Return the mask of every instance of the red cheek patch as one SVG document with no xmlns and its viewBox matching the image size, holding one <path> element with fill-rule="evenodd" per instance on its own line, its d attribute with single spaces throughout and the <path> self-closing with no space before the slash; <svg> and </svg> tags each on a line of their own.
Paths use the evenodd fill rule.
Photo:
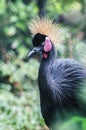
<svg viewBox="0 0 86 130">
<path fill-rule="evenodd" d="M 47 59 L 48 55 L 45 53 L 44 52 L 43 56 L 46 60 Z"/>
<path fill-rule="evenodd" d="M 52 45 L 50 40 L 47 36 L 45 40 L 44 50 L 45 52 L 49 52 L 51 50 L 52 46 Z"/>
</svg>

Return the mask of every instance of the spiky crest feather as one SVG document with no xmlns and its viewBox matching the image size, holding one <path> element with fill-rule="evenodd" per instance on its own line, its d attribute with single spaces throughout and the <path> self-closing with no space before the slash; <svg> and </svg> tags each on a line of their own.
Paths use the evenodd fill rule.
<svg viewBox="0 0 86 130">
<path fill-rule="evenodd" d="M 62 41 L 61 37 L 61 33 L 58 25 L 52 22 L 54 21 L 50 19 L 45 17 L 41 18 L 39 17 L 35 17 L 37 18 L 32 19 L 29 25 L 30 32 L 34 35 L 33 36 L 38 33 L 48 36 L 53 43 L 56 44 L 57 42 L 57 44 L 61 42 Z"/>
</svg>

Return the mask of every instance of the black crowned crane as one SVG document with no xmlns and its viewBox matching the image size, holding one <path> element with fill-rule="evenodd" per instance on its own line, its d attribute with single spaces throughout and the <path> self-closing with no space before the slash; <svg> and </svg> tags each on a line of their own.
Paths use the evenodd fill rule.
<svg viewBox="0 0 86 130">
<path fill-rule="evenodd" d="M 37 18 L 32 20 L 29 27 L 31 32 L 33 35 L 33 37 L 32 42 L 34 47 L 28 56 L 30 57 L 35 54 L 41 54 L 42 56 L 41 64 L 40 65 L 38 77 L 38 81 L 40 96 L 40 100 L 41 112 L 47 126 L 53 128 L 53 130 L 59 130 L 59 127 L 66 121 L 67 121 L 76 116 L 79 117 L 86 117 L 86 87 L 85 83 L 86 79 L 86 68 L 84 67 L 76 61 L 71 59 L 56 59 L 57 54 L 56 53 L 54 43 L 56 43 L 58 44 L 61 40 L 60 32 L 58 27 L 52 20 L 45 18 Z M 53 124 L 57 124 L 58 128 L 54 128 L 55 125 Z"/>
</svg>

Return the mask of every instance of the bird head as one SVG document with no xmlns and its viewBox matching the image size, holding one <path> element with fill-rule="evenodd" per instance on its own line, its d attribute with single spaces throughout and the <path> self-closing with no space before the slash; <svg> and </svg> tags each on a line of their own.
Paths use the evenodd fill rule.
<svg viewBox="0 0 86 130">
<path fill-rule="evenodd" d="M 50 39 L 48 39 L 50 38 L 45 35 L 38 33 L 33 37 L 33 40 L 32 40 L 34 48 L 30 51 L 29 56 L 28 54 L 29 57 L 35 54 L 43 54 L 43 57 L 46 58 L 49 56 L 47 54 L 50 50 L 51 52 L 52 47 L 52 43 Z"/>
<path fill-rule="evenodd" d="M 28 55 L 30 57 L 35 54 L 43 54 L 44 59 L 45 58 L 48 58 L 48 54 L 52 49 L 53 42 L 54 43 L 59 43 L 61 41 L 60 32 L 58 27 L 57 24 L 53 23 L 53 20 L 46 18 L 47 17 L 41 18 L 38 17 L 34 19 L 33 18 L 29 26 L 29 28 L 33 36 L 32 41 L 34 47 L 30 52 Z"/>
</svg>

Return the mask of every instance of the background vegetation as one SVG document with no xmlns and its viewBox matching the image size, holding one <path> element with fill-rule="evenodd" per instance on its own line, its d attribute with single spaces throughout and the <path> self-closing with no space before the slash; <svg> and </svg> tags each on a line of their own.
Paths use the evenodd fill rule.
<svg viewBox="0 0 86 130">
<path fill-rule="evenodd" d="M 45 130 L 47 129 L 42 118 L 40 111 L 39 99 L 39 95 L 37 83 L 37 74 L 39 65 L 39 61 L 37 57 L 35 57 L 29 61 L 25 60 L 25 57 L 32 46 L 31 39 L 31 35 L 28 29 L 28 24 L 33 17 L 38 15 L 45 16 L 43 15 L 53 18 L 55 22 L 61 24 L 64 40 L 63 44 L 59 45 L 57 50 L 59 57 L 66 57 L 73 58 L 86 65 L 86 0 L 32 0 L 0 0 L 0 130 Z M 82 130 L 86 130 L 86 119 L 74 119 L 73 122 L 81 122 L 81 124 Z"/>
</svg>

